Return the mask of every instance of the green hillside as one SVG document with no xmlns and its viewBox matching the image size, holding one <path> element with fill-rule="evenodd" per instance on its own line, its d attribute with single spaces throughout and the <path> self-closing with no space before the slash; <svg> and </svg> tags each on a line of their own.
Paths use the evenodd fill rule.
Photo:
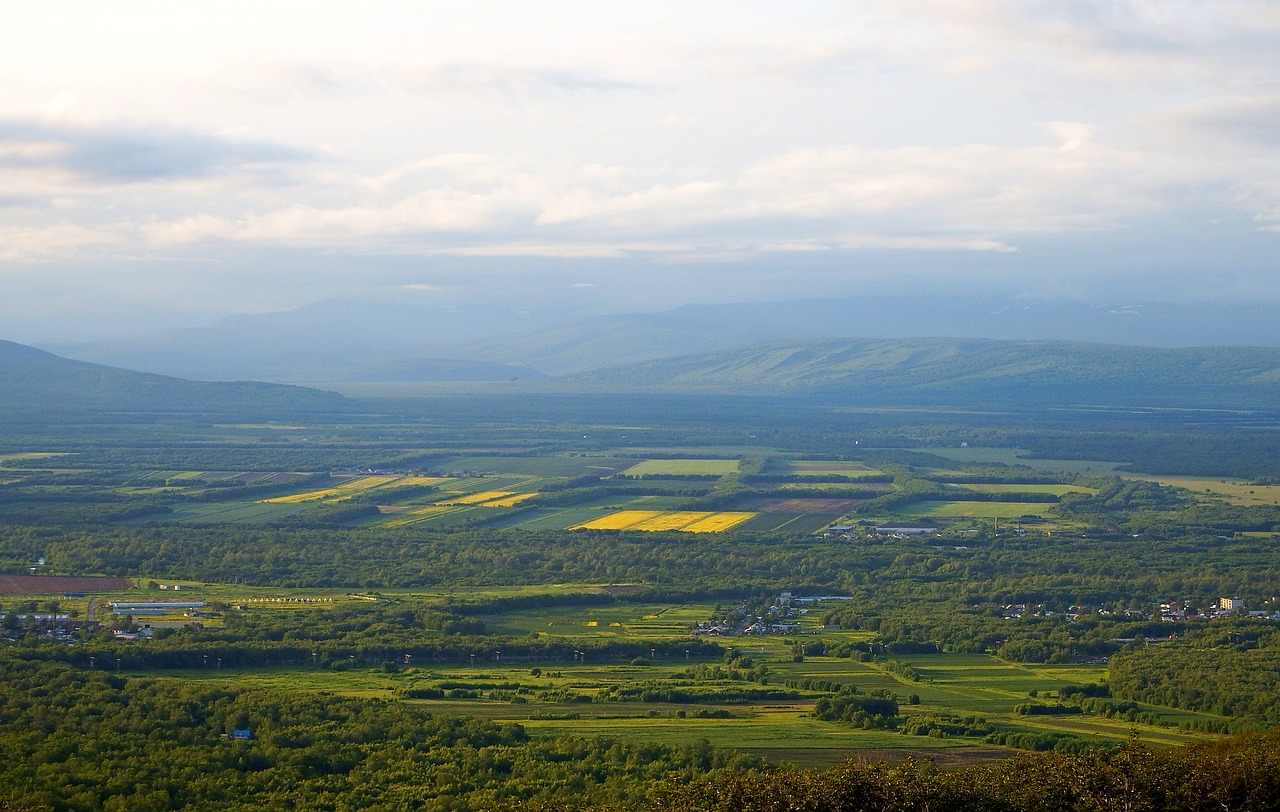
<svg viewBox="0 0 1280 812">
<path fill-rule="evenodd" d="M 338 394 L 300 387 L 252 382 L 196 382 L 155 374 L 135 372 L 107 366 L 71 360 L 32 347 L 0 340 L 0 411 L 11 414 L 58 414 L 80 412 L 284 413 L 344 410 L 348 402 Z"/>
<path fill-rule="evenodd" d="M 1005 341 L 942 338 L 936 339 L 864 339 L 774 342 L 737 350 L 643 362 L 561 378 L 565 384 L 668 391 L 792 393 L 851 395 L 873 400 L 940 400 L 983 401 L 1011 398 L 1021 402 L 1056 401 L 1076 403 L 1210 404 L 1229 396 L 1233 405 L 1270 404 L 1280 392 L 1280 350 L 1269 348 L 1212 347 L 1171 349 L 1052 341 Z"/>
</svg>

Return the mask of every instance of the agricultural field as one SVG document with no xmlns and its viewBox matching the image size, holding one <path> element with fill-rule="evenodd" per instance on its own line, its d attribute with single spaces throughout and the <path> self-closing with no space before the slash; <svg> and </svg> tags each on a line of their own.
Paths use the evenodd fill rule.
<svg viewBox="0 0 1280 812">
<path fill-rule="evenodd" d="M 1065 733 L 1118 744 L 1135 731 L 1144 742 L 1160 746 L 1185 743 L 1197 737 L 1178 730 L 1095 716 L 1026 717 L 1014 714 L 1014 706 L 1030 702 L 1032 693 L 1049 700 L 1063 685 L 1096 682 L 1105 678 L 1105 666 L 1040 666 L 1006 663 L 988 655 L 948 654 L 899 657 L 918 671 L 918 680 L 908 680 L 886 669 L 887 663 L 812 656 L 795 663 L 782 639 L 743 640 L 739 654 L 768 669 L 768 684 L 706 677 L 720 662 L 659 658 L 631 664 L 572 660 L 556 662 L 515 662 L 498 654 L 466 663 L 415 663 L 399 669 L 358 667 L 337 671 L 320 668 L 162 671 L 152 676 L 292 691 L 312 691 L 413 702 L 438 713 L 520 722 L 535 736 L 597 734 L 632 741 L 689 745 L 705 738 L 715 745 L 806 765 L 834 764 L 860 753 L 937 758 L 944 764 L 1006 756 L 1009 751 L 976 738 L 912 735 L 894 730 L 856 728 L 815 718 L 811 713 L 821 692 L 787 687 L 808 679 L 856 687 L 861 694 L 883 689 L 898 695 L 903 719 L 943 715 L 983 718 L 998 730 Z M 518 632 L 544 622 L 572 626 L 559 632 L 585 638 L 602 628 L 628 628 L 635 617 L 631 610 L 612 615 L 601 608 L 597 627 L 589 627 L 583 607 L 570 612 L 548 611 L 493 617 L 494 626 Z M 722 702 L 616 701 L 608 697 L 643 686 L 661 690 L 666 685 L 728 690 L 775 688 L 786 695 L 776 699 Z M 693 618 L 699 607 L 687 606 L 670 610 Z M 435 698 L 404 699 L 434 689 Z M 919 698 L 918 705 L 907 702 L 909 694 Z"/>
<path fill-rule="evenodd" d="M 431 469 L 447 473 L 473 471 L 548 477 L 562 477 L 569 478 L 593 475 L 604 477 L 623 471 L 637 464 L 638 459 L 609 456 L 563 455 L 547 455 L 530 457 L 490 456 L 455 456 L 428 463 Z"/>
<path fill-rule="evenodd" d="M 42 576 L 0 575 L 0 595 L 15 596 L 53 595 L 71 593 L 107 592 L 131 589 L 132 582 L 125 578 L 61 576 Z"/>
<path fill-rule="evenodd" d="M 735 527 L 736 530 L 751 532 L 780 532 L 810 534 L 815 533 L 838 521 L 842 514 L 822 511 L 802 512 L 760 511 L 752 518 Z"/>
<path fill-rule="evenodd" d="M 0 454 L 0 466 L 16 461 L 23 461 L 28 462 L 38 460 L 42 460 L 60 457 L 73 456 L 68 452 L 13 452 Z"/>
<path fill-rule="evenodd" d="M 174 508 L 173 512 L 164 517 L 166 521 L 194 523 L 217 522 L 227 522 L 237 524 L 250 524 L 270 522 L 294 515 L 300 510 L 299 504 L 290 502 L 213 502 L 178 506 Z M 150 521 L 155 517 L 144 517 L 138 521 Z"/>
<path fill-rule="evenodd" d="M 1020 484 L 959 484 L 947 485 L 947 489 L 985 493 L 1023 493 L 1046 494 L 1060 496 L 1070 493 L 1086 493 L 1092 495 L 1098 494 L 1096 489 L 1083 486 L 1071 485 L 1018 483 Z"/>
<path fill-rule="evenodd" d="M 1195 495 L 1198 499 L 1212 501 L 1220 500 L 1233 505 L 1243 506 L 1280 505 L 1280 485 L 1257 485 L 1244 480 L 1195 477 L 1128 475 L 1127 479 L 1138 479 L 1154 481 L 1162 485 L 1184 489 Z"/>
<path fill-rule="evenodd" d="M 1024 516 L 1052 517 L 1057 515 L 1053 504 L 1045 503 L 1017 502 L 955 501 L 923 501 L 909 505 L 898 510 L 901 516 L 909 518 L 990 518 L 1015 519 Z"/>
<path fill-rule="evenodd" d="M 359 495 L 363 496 L 376 490 L 390 487 L 413 486 L 435 486 L 447 480 L 441 477 L 400 476 L 392 475 L 369 475 L 352 477 L 331 487 L 290 495 L 269 498 L 261 501 L 269 503 L 284 503 L 289 504 L 303 502 L 343 499 Z"/>
<path fill-rule="evenodd" d="M 687 637 L 694 624 L 708 619 L 715 609 L 715 603 L 667 604 L 642 604 L 623 603 L 600 606 L 567 606 L 520 610 L 515 612 L 485 616 L 486 627 L 491 633 L 517 636 L 612 637 L 635 639 L 671 639 Z"/>
<path fill-rule="evenodd" d="M 702 512 L 688 511 L 624 510 L 615 512 L 568 528 L 570 529 L 664 531 L 678 531 L 696 533 L 721 532 L 741 524 L 756 516 L 754 512 L 740 511 Z"/>
<path fill-rule="evenodd" d="M 664 476 L 720 476 L 736 472 L 739 468 L 739 461 L 735 459 L 646 459 L 620 472 L 627 476 L 659 475 Z"/>
<path fill-rule="evenodd" d="M 782 473 L 800 476 L 840 476 L 852 479 L 877 476 L 883 476 L 883 472 L 857 462 L 845 461 L 797 460 L 772 459 L 767 469 L 768 473 Z"/>
<path fill-rule="evenodd" d="M 917 450 L 946 458 L 959 463 L 997 463 L 1009 465 L 1022 465 L 1044 472 L 1056 472 L 1080 474 L 1110 474 L 1128 463 L 1121 461 L 1085 460 L 1069 460 L 1033 457 L 1029 451 L 1013 448 L 961 447 L 926 447 Z"/>
</svg>

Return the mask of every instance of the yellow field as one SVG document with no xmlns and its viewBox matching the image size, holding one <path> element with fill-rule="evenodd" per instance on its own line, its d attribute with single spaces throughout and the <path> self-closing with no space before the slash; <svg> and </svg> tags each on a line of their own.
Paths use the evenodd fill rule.
<svg viewBox="0 0 1280 812">
<path fill-rule="evenodd" d="M 534 495 L 532 494 L 522 494 L 511 491 L 495 490 L 468 494 L 448 499 L 449 504 L 474 505 L 482 504 L 493 507 L 508 507 Z"/>
<path fill-rule="evenodd" d="M 720 532 L 738 525 L 756 516 L 756 512 L 748 512 L 736 511 L 734 512 L 718 512 L 704 519 L 696 521 L 682 529 L 687 532 L 701 533 L 706 532 Z"/>
<path fill-rule="evenodd" d="M 504 498 L 496 499 L 485 503 L 484 507 L 512 507 L 536 495 L 532 493 L 517 493 Z"/>
<path fill-rule="evenodd" d="M 593 520 L 575 525 L 569 529 L 586 529 L 660 531 L 673 530 L 688 532 L 717 532 L 729 529 L 757 515 L 753 512 L 710 512 L 623 510 Z"/>
<path fill-rule="evenodd" d="M 329 488 L 261 500 L 270 503 L 295 503 L 318 500 L 343 498 L 351 496 L 359 492 L 377 489 L 393 484 L 397 486 L 408 485 L 435 485 L 445 481 L 445 478 L 408 476 L 377 475 L 359 477 Z"/>
<path fill-rule="evenodd" d="M 416 476 L 403 476 L 394 484 L 397 486 L 438 485 L 450 481 L 450 478 L 446 477 Z"/>
</svg>

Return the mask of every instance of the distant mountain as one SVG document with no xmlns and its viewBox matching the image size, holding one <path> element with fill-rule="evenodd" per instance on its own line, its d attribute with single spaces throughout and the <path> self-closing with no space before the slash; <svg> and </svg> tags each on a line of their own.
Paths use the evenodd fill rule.
<svg viewBox="0 0 1280 812">
<path fill-rule="evenodd" d="M 785 394 L 801 394 L 850 398 L 864 401 L 1068 403 L 1072 404 L 1201 405 L 1222 403 L 1274 407 L 1280 394 L 1280 348 L 1159 348 L 1052 341 L 936 339 L 850 339 L 772 342 L 744 349 L 635 363 L 557 378 L 562 385 L 592 390 Z"/>
<path fill-rule="evenodd" d="M 404 294 L 329 300 L 282 313 L 230 317 L 210 327 L 171 331 L 138 338 L 46 347 L 73 358 L 202 380 L 247 379 L 289 382 L 528 380 L 669 357 L 718 351 L 776 340 L 872 337 L 917 338 L 942 335 L 963 338 L 1078 341 L 1158 347 L 1223 346 L 1280 346 L 1280 304 L 1266 303 L 1244 305 L 1159 303 L 1104 305 L 1075 302 L 921 295 L 690 305 L 664 312 L 591 315 L 522 308 L 510 303 L 455 303 Z"/>
<path fill-rule="evenodd" d="M 7 341 L 0 341 L 0 412 L 42 414 L 90 412 L 149 412 L 226 413 L 265 415 L 347 410 L 351 402 L 336 393 L 279 384 L 248 382 L 198 382 L 67 359 L 36 348 Z"/>
<path fill-rule="evenodd" d="M 537 370 L 480 357 L 449 355 L 447 348 L 493 335 L 559 322 L 564 316 L 553 313 L 530 313 L 506 304 L 454 304 L 408 294 L 323 300 L 288 312 L 229 316 L 210 326 L 168 330 L 144 336 L 74 344 L 47 344 L 44 348 L 69 357 L 131 369 L 202 380 L 262 380 L 293 383 L 383 380 L 472 380 L 487 381 L 539 377 Z"/>
</svg>

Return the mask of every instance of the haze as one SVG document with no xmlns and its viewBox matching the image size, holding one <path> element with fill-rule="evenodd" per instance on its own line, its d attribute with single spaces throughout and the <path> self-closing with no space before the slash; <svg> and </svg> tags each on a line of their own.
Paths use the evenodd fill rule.
<svg viewBox="0 0 1280 812">
<path fill-rule="evenodd" d="M 1280 6 L 1262 2 L 949 2 L 425 3 L 26 4 L 9 10 L 0 40 L 0 323 L 4 338 L 20 341 L 84 340 L 211 322 L 227 314 L 281 311 L 332 297 L 400 294 L 438 303 L 509 302 L 526 309 L 590 315 L 718 302 L 955 292 L 1100 302 L 1280 302 L 1276 265 L 1280 213 Z"/>
</svg>

